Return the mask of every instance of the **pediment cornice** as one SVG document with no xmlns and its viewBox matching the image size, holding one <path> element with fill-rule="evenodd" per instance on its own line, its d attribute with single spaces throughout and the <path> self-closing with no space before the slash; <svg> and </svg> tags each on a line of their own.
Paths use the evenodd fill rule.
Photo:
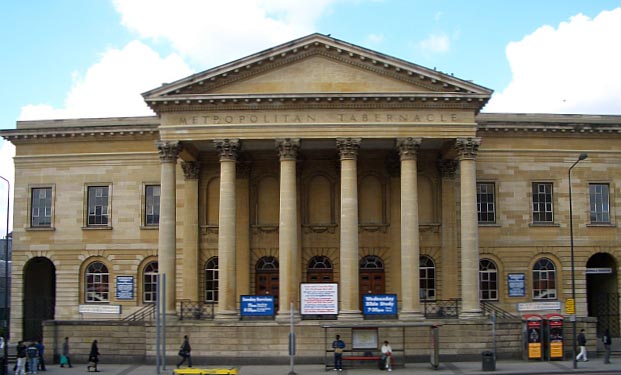
<svg viewBox="0 0 621 375">
<path fill-rule="evenodd" d="M 492 91 L 468 81 L 462 80 L 450 75 L 380 53 L 320 34 L 313 34 L 191 76 L 146 92 L 143 96 L 148 105 L 156 112 L 175 110 L 170 104 L 201 105 L 222 101 L 234 104 L 236 99 L 240 104 L 270 99 L 288 103 L 294 99 L 321 101 L 325 98 L 332 98 L 337 100 L 358 99 L 362 93 L 345 93 L 340 92 L 311 94 L 305 93 L 250 95 L 234 96 L 213 93 L 218 89 L 285 66 L 313 57 L 318 56 L 401 82 L 410 84 L 413 88 L 411 92 L 400 92 L 384 96 L 403 97 L 408 101 L 425 91 L 423 96 L 432 100 L 473 99 L 478 102 L 478 108 L 482 107 L 491 95 Z M 370 100 L 383 100 L 383 96 L 370 93 L 363 93 Z M 416 92 L 415 87 L 423 88 Z"/>
</svg>

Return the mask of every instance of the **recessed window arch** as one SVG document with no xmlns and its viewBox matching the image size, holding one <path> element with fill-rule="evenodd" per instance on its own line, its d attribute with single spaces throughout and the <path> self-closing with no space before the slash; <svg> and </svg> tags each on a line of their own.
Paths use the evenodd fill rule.
<svg viewBox="0 0 621 375">
<path fill-rule="evenodd" d="M 362 307 L 362 299 L 365 294 L 385 294 L 385 270 L 384 261 L 379 256 L 373 255 L 368 255 L 360 259 L 359 264 L 359 302 Z"/>
<path fill-rule="evenodd" d="M 255 293 L 258 295 L 272 295 L 274 298 L 274 306 L 276 310 L 278 310 L 279 302 L 279 263 L 277 258 L 273 256 L 264 256 L 258 260 L 255 266 L 256 271 L 255 288 Z"/>
<path fill-rule="evenodd" d="M 325 256 L 314 256 L 308 261 L 307 278 L 307 282 L 325 283 L 333 281 L 333 266 L 331 261 L 329 257 Z"/>
<path fill-rule="evenodd" d="M 99 302 L 109 302 L 109 272 L 107 266 L 103 263 L 99 261 L 96 261 L 89 264 L 86 269 L 85 276 L 85 301 L 94 303 Z"/>
<path fill-rule="evenodd" d="M 498 270 L 496 264 L 492 260 L 488 259 L 481 259 L 479 263 L 479 282 L 480 300 L 498 300 Z"/>
<path fill-rule="evenodd" d="M 144 268 L 143 273 L 143 303 L 151 303 L 156 302 L 157 298 L 157 291 L 158 269 L 158 261 L 152 261 L 147 264 Z"/>
<path fill-rule="evenodd" d="M 429 256 L 424 255 L 419 257 L 420 292 L 420 296 L 421 300 L 436 300 L 436 275 L 435 264 Z"/>
<path fill-rule="evenodd" d="M 205 267 L 205 302 L 217 302 L 219 293 L 219 276 L 218 261 L 218 257 L 212 257 L 206 262 Z"/>
<path fill-rule="evenodd" d="M 532 287 L 533 299 L 557 299 L 556 282 L 556 274 L 555 265 L 549 258 L 539 258 L 533 266 L 532 275 L 533 283 Z"/>
</svg>

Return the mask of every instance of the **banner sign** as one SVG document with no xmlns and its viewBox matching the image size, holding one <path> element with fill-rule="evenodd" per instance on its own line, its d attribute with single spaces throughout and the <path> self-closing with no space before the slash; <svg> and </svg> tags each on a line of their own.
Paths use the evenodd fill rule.
<svg viewBox="0 0 621 375">
<path fill-rule="evenodd" d="M 397 294 L 368 294 L 363 296 L 363 315 L 397 315 Z"/>
<path fill-rule="evenodd" d="M 301 315 L 338 315 L 338 284 L 334 283 L 302 283 L 300 292 L 301 300 Z"/>
<path fill-rule="evenodd" d="M 116 276 L 116 300 L 134 300 L 134 276 Z"/>
<path fill-rule="evenodd" d="M 240 302 L 240 312 L 241 316 L 272 316 L 275 314 L 274 309 L 274 296 L 268 295 L 263 296 L 253 295 L 242 295 Z"/>
</svg>

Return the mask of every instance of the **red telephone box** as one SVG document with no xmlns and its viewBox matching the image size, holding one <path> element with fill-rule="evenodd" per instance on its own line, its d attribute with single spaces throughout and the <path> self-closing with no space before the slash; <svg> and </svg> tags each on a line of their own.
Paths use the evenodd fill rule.
<svg viewBox="0 0 621 375">
<path fill-rule="evenodd" d="M 543 341 L 543 319 L 540 315 L 532 314 L 523 315 L 526 325 L 524 335 L 524 341 L 526 345 L 528 359 L 543 359 L 542 343 Z"/>
<path fill-rule="evenodd" d="M 546 337 L 548 360 L 564 360 L 564 337 L 563 333 L 564 317 L 559 314 L 549 314 L 545 316 L 546 320 Z"/>
</svg>

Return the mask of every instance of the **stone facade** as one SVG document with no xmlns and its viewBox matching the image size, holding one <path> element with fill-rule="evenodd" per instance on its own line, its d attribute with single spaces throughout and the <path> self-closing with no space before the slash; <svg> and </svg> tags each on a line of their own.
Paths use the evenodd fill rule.
<svg viewBox="0 0 621 375">
<path fill-rule="evenodd" d="M 364 324 L 361 302 L 362 294 L 396 294 L 399 308 L 398 324 L 421 323 L 416 334 L 409 335 L 404 347 L 418 353 L 428 342 L 410 338 L 424 335 L 443 302 L 460 300 L 452 321 L 443 324 L 443 350 L 452 355 L 477 355 L 491 344 L 491 330 L 484 302 L 518 316 L 533 308 L 540 314 L 563 313 L 575 279 L 576 315 L 595 335 L 600 329 L 591 317 L 619 329 L 618 284 L 619 234 L 616 207 L 620 205 L 621 116 L 479 113 L 493 92 L 470 82 L 318 34 L 314 34 L 160 87 L 142 95 L 158 117 L 25 121 L 0 134 L 16 145 L 12 303 L 11 320 L 12 339 L 44 334 L 47 343 L 67 335 L 88 338 L 93 318 L 112 332 L 99 342 L 112 352 L 124 347 L 115 338 L 128 327 L 138 342 L 128 352 L 132 358 L 152 358 L 154 350 L 153 322 L 128 325 L 121 320 L 153 301 L 153 274 L 166 274 L 164 311 L 170 323 L 166 349 L 174 355 L 179 337 L 191 332 L 200 356 L 225 356 L 259 358 L 270 352 L 285 354 L 291 303 L 298 326 L 299 353 L 306 358 L 323 357 L 323 349 L 315 346 L 324 321 L 300 320 L 300 283 L 321 280 L 339 284 L 339 324 Z M 278 296 L 274 323 L 240 322 L 240 295 Z M 507 321 L 501 328 L 505 355 L 520 355 L 521 324 Z M 185 303 L 206 304 L 215 308 L 207 320 L 181 321 Z M 575 276 L 572 280 L 568 171 L 571 166 Z M 616 310 L 594 303 L 604 297 L 616 301 Z M 574 165 L 580 153 L 588 153 L 588 159 Z M 318 260 L 328 263 L 319 269 L 309 266 Z M 517 276 L 517 285 L 509 285 L 509 277 Z M 44 332 L 36 326 L 47 319 Z"/>
</svg>

